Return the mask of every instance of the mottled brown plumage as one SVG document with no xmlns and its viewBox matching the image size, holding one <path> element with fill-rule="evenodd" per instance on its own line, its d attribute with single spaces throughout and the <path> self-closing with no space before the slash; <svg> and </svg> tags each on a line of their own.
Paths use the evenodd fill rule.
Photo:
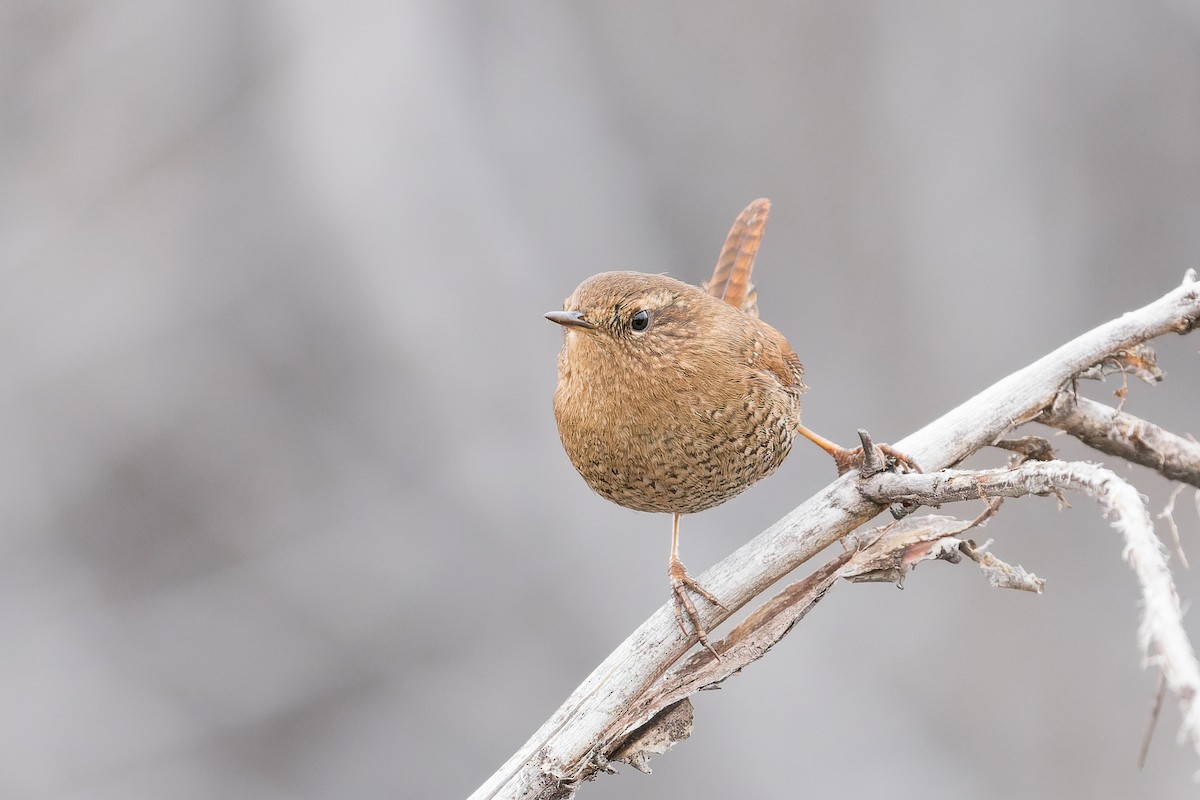
<svg viewBox="0 0 1200 800">
<path fill-rule="evenodd" d="M 615 271 L 590 278 L 578 288 L 567 303 L 567 312 L 577 311 L 593 328 L 568 327 L 559 360 L 559 384 L 553 401 L 561 439 L 571 461 L 590 486 L 601 495 L 633 510 L 690 514 L 721 504 L 775 470 L 790 450 L 799 417 L 802 366 L 785 339 L 771 327 L 694 287 L 665 276 Z M 633 330 L 632 316 L 648 311 L 648 326 L 641 332 Z"/>
<path fill-rule="evenodd" d="M 726 501 L 775 471 L 787 455 L 797 434 L 805 435 L 841 460 L 849 452 L 806 430 L 800 423 L 800 398 L 804 388 L 801 363 L 782 333 L 758 319 L 757 296 L 750 277 L 771 204 L 763 198 L 749 205 L 734 222 L 706 290 L 665 276 L 631 272 L 606 272 L 585 280 L 566 301 L 563 310 L 545 316 L 565 328 L 553 405 L 560 435 L 568 457 L 588 484 L 599 494 L 633 510 L 673 513 L 673 537 L 669 570 L 680 628 L 686 614 L 700 641 L 708 646 L 687 588 L 719 605 L 719 601 L 689 577 L 677 555 L 679 515 L 703 511 Z"/>
</svg>

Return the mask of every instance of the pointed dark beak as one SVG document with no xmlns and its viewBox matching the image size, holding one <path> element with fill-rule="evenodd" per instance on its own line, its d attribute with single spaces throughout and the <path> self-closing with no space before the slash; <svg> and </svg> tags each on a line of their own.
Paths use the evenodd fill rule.
<svg viewBox="0 0 1200 800">
<path fill-rule="evenodd" d="M 573 327 L 587 329 L 593 329 L 595 326 L 584 318 L 581 312 L 575 311 L 570 312 L 566 311 L 553 311 L 545 314 L 545 318 L 549 320 L 565 327 Z"/>
</svg>

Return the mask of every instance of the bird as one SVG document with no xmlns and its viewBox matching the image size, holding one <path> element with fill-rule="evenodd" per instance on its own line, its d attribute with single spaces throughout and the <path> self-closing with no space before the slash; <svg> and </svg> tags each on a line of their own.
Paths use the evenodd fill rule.
<svg viewBox="0 0 1200 800">
<path fill-rule="evenodd" d="M 667 276 L 630 271 L 603 272 L 584 280 L 565 301 L 562 309 L 543 315 L 564 329 L 552 407 L 565 454 L 591 489 L 606 499 L 632 510 L 672 514 L 672 536 L 668 570 L 676 621 L 686 637 L 689 624 L 699 642 L 717 656 L 706 636 L 689 591 L 717 606 L 729 610 L 690 575 L 679 558 L 680 518 L 724 503 L 775 471 L 787 456 L 797 435 L 806 437 L 835 458 L 840 474 L 861 462 L 861 448 L 846 450 L 800 423 L 801 396 L 805 391 L 802 363 L 784 335 L 759 318 L 757 291 L 750 278 L 772 204 L 762 197 L 749 204 L 734 220 L 709 281 L 698 287 Z M 910 460 L 883 445 L 884 452 L 907 467 L 916 468 Z"/>
</svg>

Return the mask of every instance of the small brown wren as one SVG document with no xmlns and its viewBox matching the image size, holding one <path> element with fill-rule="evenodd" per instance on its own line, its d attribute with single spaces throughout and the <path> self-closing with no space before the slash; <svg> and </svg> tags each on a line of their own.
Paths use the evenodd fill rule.
<svg viewBox="0 0 1200 800">
<path fill-rule="evenodd" d="M 767 199 L 757 199 L 743 210 L 730 229 L 710 282 L 699 288 L 662 275 L 608 271 L 585 280 L 565 302 L 564 309 L 544 316 L 565 328 L 553 408 L 565 453 L 591 488 L 602 496 L 630 509 L 673 514 L 673 529 L 669 568 L 676 618 L 686 636 L 685 615 L 700 642 L 711 649 L 687 589 L 720 606 L 720 601 L 690 576 L 678 558 L 679 518 L 723 503 L 775 471 L 788 454 L 797 433 L 808 438 L 837 459 L 840 472 L 852 465 L 855 452 L 838 446 L 800 425 L 803 365 L 783 335 L 758 318 L 757 295 L 750 276 L 771 206 Z"/>
</svg>

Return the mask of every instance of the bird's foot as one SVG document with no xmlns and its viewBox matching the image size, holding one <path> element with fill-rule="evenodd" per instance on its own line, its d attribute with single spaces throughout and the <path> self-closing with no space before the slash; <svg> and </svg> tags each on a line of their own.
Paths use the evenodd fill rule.
<svg viewBox="0 0 1200 800">
<path fill-rule="evenodd" d="M 921 473 L 922 471 L 915 460 L 887 444 L 870 444 L 871 458 L 866 458 L 867 451 L 862 446 L 851 449 L 839 448 L 837 452 L 831 453 L 835 460 L 838 474 L 841 475 L 853 469 L 858 469 L 866 477 L 888 469 L 906 473 Z M 859 431 L 861 436 L 866 431 Z M 870 442 L 869 435 L 865 441 Z"/>
<path fill-rule="evenodd" d="M 897 469 L 903 472 L 922 472 L 913 459 L 886 444 L 874 445 L 870 436 L 865 430 L 859 429 L 858 433 L 862 446 L 851 449 L 844 448 L 801 425 L 797 425 L 797 432 L 807 438 L 834 458 L 839 476 L 857 468 L 865 478 L 888 469 Z"/>
<path fill-rule="evenodd" d="M 887 444 L 879 444 L 878 448 L 887 458 L 887 462 L 888 468 L 896 469 L 904 473 L 923 473 L 917 462 L 911 457 L 895 449 L 891 446 Z"/>
<path fill-rule="evenodd" d="M 685 636 L 694 632 L 700 643 L 705 647 L 720 661 L 720 656 L 709 642 L 701 625 L 696 607 L 688 594 L 689 589 L 711 603 L 723 609 L 728 610 L 713 594 L 699 584 L 687 571 L 683 564 L 676 558 L 670 562 L 668 571 L 674 603 L 674 610 L 677 623 Z M 685 622 L 685 616 L 691 627 L 691 632 Z"/>
</svg>

